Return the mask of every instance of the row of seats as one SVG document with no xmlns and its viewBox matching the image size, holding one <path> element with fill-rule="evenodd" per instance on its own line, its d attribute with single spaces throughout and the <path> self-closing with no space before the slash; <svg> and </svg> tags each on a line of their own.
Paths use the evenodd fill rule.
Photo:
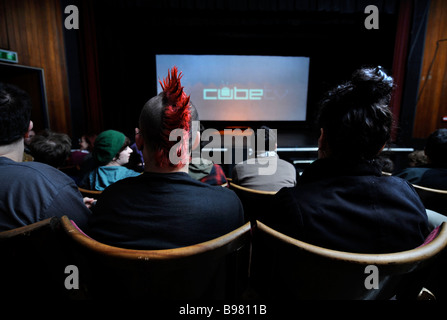
<svg viewBox="0 0 447 320">
<path fill-rule="evenodd" d="M 254 225 L 260 225 L 257 221 L 259 212 L 265 208 L 271 201 L 271 197 L 277 192 L 261 191 L 248 188 L 236 184 L 230 181 L 229 187 L 237 194 L 243 203 L 246 216 L 246 221 L 250 221 Z M 447 191 L 426 188 L 415 185 L 414 187 L 419 194 L 426 207 L 446 215 L 447 213 L 444 209 L 446 201 Z M 256 295 L 267 296 L 273 291 L 268 290 L 263 290 L 263 288 L 272 288 L 278 283 L 277 279 L 267 285 L 266 279 L 263 279 L 261 288 L 256 288 Z M 298 297 L 305 298 L 313 297 L 318 298 L 322 298 L 326 296 L 319 289 L 318 293 L 312 293 L 307 290 L 305 294 Z M 357 298 L 377 298 L 384 294 L 378 295 L 377 291 L 367 292 L 372 296 L 367 296 L 363 297 L 357 296 Z M 251 283 L 253 288 L 253 280 L 259 268 L 255 268 L 251 277 Z M 258 261 L 258 264 L 268 266 L 268 261 Z M 283 279 L 281 286 L 287 283 L 295 283 L 288 280 Z M 296 291 L 292 284 L 289 291 Z M 285 293 L 287 290 L 283 287 L 280 292 Z M 81 190 L 81 193 L 88 196 L 85 190 Z M 277 248 L 272 248 L 273 252 L 277 253 Z M 364 273 L 352 273 L 359 275 L 364 276 Z M 361 285 L 361 281 L 352 281 Z M 97 197 L 100 193 L 89 196 Z M 264 247 L 268 247 L 271 243 L 267 243 Z M 295 265 L 294 270 L 300 270 Z M 290 274 L 287 272 L 283 272 L 279 274 Z M 321 276 L 317 278 L 323 281 Z M 264 277 L 261 272 L 260 278 Z M 285 260 L 283 265 L 287 265 Z M 274 297 L 278 297 L 277 292 Z M 330 298 L 332 293 L 328 293 Z M 286 260 L 290 259 L 287 255 Z M 348 299 L 350 295 L 348 292 Z M 297 295 L 293 293 L 291 295 Z"/>
<path fill-rule="evenodd" d="M 260 200 L 261 202 L 270 201 L 270 197 L 277 193 L 273 191 L 263 191 L 247 188 L 234 183 L 230 181 L 228 186 L 238 195 L 242 202 L 246 211 L 250 211 L 245 215 L 250 217 L 257 216 L 250 213 L 262 207 L 260 204 L 253 208 L 249 206 Z M 412 184 L 413 186 L 420 197 L 426 208 L 447 216 L 447 190 L 440 190 Z M 90 190 L 79 188 L 80 191 L 83 196 L 88 197 L 96 198 L 100 195 L 102 191 Z M 253 201 L 255 199 L 258 201 Z"/>
<path fill-rule="evenodd" d="M 238 196 L 244 206 L 245 214 L 248 219 L 257 218 L 257 213 L 271 201 L 270 197 L 277 193 L 273 191 L 263 191 L 247 188 L 234 183 L 230 182 L 230 187 Z M 425 187 L 413 184 L 413 186 L 420 197 L 423 203 L 426 208 L 437 212 L 443 215 L 447 216 L 447 190 L 442 190 Z"/>
<path fill-rule="evenodd" d="M 395 296 L 402 284 L 411 285 L 416 297 L 421 288 L 420 282 L 414 282 L 413 275 L 427 274 L 428 267 L 441 257 L 447 246 L 447 228 L 444 224 L 436 229 L 436 236 L 423 246 L 408 251 L 389 254 L 358 254 L 325 249 L 288 237 L 258 221 L 246 224 L 224 236 L 192 246 L 166 250 L 134 250 L 115 247 L 98 242 L 82 232 L 67 216 L 54 218 L 0 233 L 0 282 L 10 297 L 30 298 L 43 295 L 48 298 L 86 299 L 105 298 L 185 299 L 288 299 L 387 299 Z"/>
<path fill-rule="evenodd" d="M 443 215 L 447 216 L 447 190 L 444 190 L 429 188 L 413 184 L 413 186 L 420 197 L 422 201 L 426 208 L 437 212 Z"/>
</svg>

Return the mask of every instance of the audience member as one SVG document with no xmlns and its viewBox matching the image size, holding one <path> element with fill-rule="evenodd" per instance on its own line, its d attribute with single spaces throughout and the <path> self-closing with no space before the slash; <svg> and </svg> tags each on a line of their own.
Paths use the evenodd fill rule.
<svg viewBox="0 0 447 320">
<path fill-rule="evenodd" d="M 379 155 L 376 159 L 376 161 L 380 164 L 381 164 L 382 169 L 381 169 L 384 174 L 390 175 L 393 173 L 394 169 L 394 163 L 389 157 L 381 155 Z"/>
<path fill-rule="evenodd" d="M 296 183 L 296 170 L 292 164 L 279 158 L 276 152 L 277 146 L 277 136 L 275 131 L 266 126 L 262 126 L 257 132 L 256 139 L 262 141 L 262 143 L 256 142 L 256 148 L 261 145 L 261 149 L 256 149 L 256 159 L 250 159 L 238 164 L 232 169 L 232 181 L 235 183 L 245 187 L 257 190 L 270 191 L 278 191 L 284 187 L 293 187 Z M 260 168 L 264 168 L 269 165 L 276 166 L 276 170 L 270 174 L 260 174 Z M 269 150 L 270 146 L 274 146 L 274 150 Z"/>
<path fill-rule="evenodd" d="M 128 168 L 140 173 L 144 171 L 144 160 L 142 151 L 138 149 L 138 148 L 135 141 L 130 147 L 131 148 L 133 152 L 132 152 L 130 157 L 129 162 L 126 166 Z M 139 129 L 135 127 L 135 136 L 139 135 L 140 133 Z"/>
<path fill-rule="evenodd" d="M 428 164 L 428 160 L 424 150 L 415 150 L 408 155 L 408 167 L 418 167 L 425 166 Z"/>
<path fill-rule="evenodd" d="M 87 198 L 83 199 L 72 179 L 53 167 L 37 162 L 22 162 L 24 147 L 24 139 L 32 128 L 33 124 L 31 120 L 31 103 L 28 95 L 22 90 L 14 86 L 6 84 L 0 84 L 0 231 L 12 229 L 37 222 L 55 216 L 66 215 L 82 227 L 86 225 L 90 211 L 87 207 L 91 205 L 92 199 Z"/>
<path fill-rule="evenodd" d="M 50 130 L 45 130 L 34 136 L 29 145 L 30 151 L 35 161 L 44 163 L 57 168 L 64 166 L 66 161 L 70 154 L 71 146 L 71 140 L 69 136 L 63 133 L 57 133 Z"/>
<path fill-rule="evenodd" d="M 88 133 L 90 134 L 84 134 L 79 141 L 79 144 L 80 150 L 84 150 L 90 153 L 93 152 L 95 140 L 96 140 L 97 135 L 93 133 Z"/>
<path fill-rule="evenodd" d="M 199 163 L 190 163 L 188 172 L 190 176 L 194 179 L 202 182 L 208 184 L 218 186 L 226 186 L 228 183 L 226 176 L 221 166 L 208 159 L 204 158 L 199 158 Z"/>
<path fill-rule="evenodd" d="M 30 130 L 24 139 L 24 150 L 22 162 L 33 161 L 34 161 L 34 159 L 31 154 L 31 152 L 29 148 L 29 145 L 32 139 L 35 135 L 35 131 L 34 130 Z"/>
<path fill-rule="evenodd" d="M 298 179 L 296 188 L 282 188 L 275 197 L 275 215 L 269 215 L 263 218 L 269 225 L 291 236 L 322 247 L 352 252 L 369 253 L 396 252 L 414 248 L 422 244 L 429 231 L 427 213 L 416 192 L 408 182 L 397 177 L 382 175 L 381 164 L 376 162 L 376 158 L 389 140 L 392 126 L 392 114 L 388 107 L 394 81 L 379 68 L 363 68 L 355 72 L 350 81 L 338 86 L 323 99 L 319 119 L 321 134 L 318 142 L 319 148 L 318 159 L 309 166 Z"/>
<path fill-rule="evenodd" d="M 219 237 L 239 227 L 244 223 L 242 205 L 234 192 L 226 188 L 206 184 L 192 179 L 188 174 L 188 164 L 190 159 L 192 147 L 200 142 L 200 133 L 192 127 L 192 120 L 198 120 L 197 110 L 190 102 L 190 98 L 184 92 L 180 82 L 181 76 L 175 66 L 161 84 L 163 91 L 145 103 L 139 118 L 141 134 L 136 135 L 138 148 L 143 151 L 145 163 L 145 172 L 139 176 L 119 181 L 106 189 L 98 200 L 92 216 L 89 234 L 95 239 L 109 244 L 127 248 L 142 249 L 164 249 L 188 246 Z M 172 136 L 181 138 L 173 141 Z"/>
<path fill-rule="evenodd" d="M 97 134 L 85 134 L 78 140 L 79 149 L 72 149 L 70 153 L 69 159 L 67 161 L 67 166 L 76 166 L 79 171 L 76 179 L 79 180 L 80 176 L 83 176 L 82 172 L 84 173 L 89 172 L 92 168 L 88 166 L 92 158 L 91 154 L 93 150 L 94 146 L 94 142 L 96 138 Z"/>
<path fill-rule="evenodd" d="M 31 150 L 30 152 L 29 148 L 31 141 L 36 134 L 34 130 L 30 130 L 27 135 L 24 139 L 24 143 L 25 149 L 24 151 L 29 154 L 30 154 Z"/>
<path fill-rule="evenodd" d="M 72 164 L 78 166 L 79 171 L 75 179 L 78 186 L 83 187 L 83 183 L 87 180 L 86 175 L 97 167 L 97 165 L 94 160 L 93 157 L 94 142 L 95 142 L 97 135 L 93 133 L 88 134 L 84 134 L 79 141 L 80 150 L 78 152 L 72 153 L 73 160 Z"/>
<path fill-rule="evenodd" d="M 410 183 L 426 187 L 437 189 L 447 190 L 447 129 L 439 129 L 430 134 L 430 135 L 427 139 L 425 149 L 425 153 L 428 163 L 422 166 L 416 166 L 407 168 L 395 175 L 402 178 L 410 182 Z"/>
<path fill-rule="evenodd" d="M 93 151 L 93 158 L 96 164 L 96 168 L 89 172 L 81 184 L 82 186 L 91 190 L 97 190 L 102 191 L 110 185 L 120 180 L 130 177 L 134 177 L 140 174 L 123 166 L 128 163 L 132 149 L 129 148 L 130 140 L 123 133 L 113 130 L 108 130 L 101 133 L 96 137 L 95 144 Z"/>
<path fill-rule="evenodd" d="M 188 172 L 191 177 L 196 180 L 212 185 L 217 185 L 221 186 L 228 185 L 228 182 L 224 172 L 221 166 L 208 159 L 201 157 L 190 163 Z M 200 124 L 200 135 L 205 130 L 202 124 Z M 201 148 L 200 142 L 197 146 L 197 148 Z"/>
</svg>

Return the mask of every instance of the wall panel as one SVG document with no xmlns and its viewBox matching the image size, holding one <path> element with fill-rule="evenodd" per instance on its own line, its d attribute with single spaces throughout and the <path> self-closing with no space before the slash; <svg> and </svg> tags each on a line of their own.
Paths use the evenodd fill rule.
<svg viewBox="0 0 447 320">
<path fill-rule="evenodd" d="M 52 130 L 71 134 L 67 74 L 65 62 L 65 53 L 62 30 L 63 26 L 62 9 L 58 0 L 18 0 L 14 1 L 0 0 L 0 30 L 5 26 L 6 30 L 0 31 L 0 47 L 18 52 L 19 64 L 44 69 L 50 126 Z M 43 128 L 35 128 L 39 130 Z"/>
<path fill-rule="evenodd" d="M 438 128 L 447 128 L 447 122 L 442 122 L 442 118 L 447 115 L 447 41 L 439 41 L 447 38 L 447 1 L 441 0 L 432 0 L 431 2 L 426 34 L 423 63 L 419 88 L 419 97 L 416 109 L 416 114 L 413 135 L 416 138 L 425 138 L 432 132 Z"/>
</svg>

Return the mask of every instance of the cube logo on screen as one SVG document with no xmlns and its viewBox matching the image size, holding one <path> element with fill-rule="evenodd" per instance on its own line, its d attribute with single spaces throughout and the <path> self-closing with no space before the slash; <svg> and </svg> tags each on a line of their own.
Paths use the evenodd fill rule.
<svg viewBox="0 0 447 320">
<path fill-rule="evenodd" d="M 262 100 L 264 93 L 264 89 L 240 89 L 235 86 L 232 88 L 224 87 L 219 89 L 213 88 L 207 88 L 203 89 L 203 99 L 206 100 Z"/>
<path fill-rule="evenodd" d="M 156 55 L 156 62 L 157 78 L 162 79 L 167 76 L 167 71 L 175 65 L 183 73 L 182 82 L 185 92 L 189 95 L 199 114 L 200 120 L 225 121 L 306 121 L 309 66 L 309 57 L 221 55 Z M 160 85 L 157 92 L 161 91 Z"/>
</svg>

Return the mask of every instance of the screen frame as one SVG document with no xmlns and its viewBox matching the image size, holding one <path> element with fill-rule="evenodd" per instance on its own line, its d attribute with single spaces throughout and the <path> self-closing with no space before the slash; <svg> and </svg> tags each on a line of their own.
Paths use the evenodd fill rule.
<svg viewBox="0 0 447 320">
<path fill-rule="evenodd" d="M 32 112 L 31 119 L 34 123 L 34 127 L 40 130 L 50 128 L 50 124 L 48 108 L 48 101 L 46 91 L 44 68 L 33 67 L 17 64 L 12 64 L 0 62 L 0 82 L 8 83 L 16 86 L 24 90 L 29 94 L 32 104 Z M 31 77 L 37 77 L 37 82 L 32 84 L 26 81 L 27 76 L 30 80 Z"/>
<path fill-rule="evenodd" d="M 214 52 L 206 53 L 188 52 L 178 53 L 157 51 L 154 55 L 154 70 L 156 80 L 155 85 L 155 92 L 158 94 L 159 81 L 163 80 L 157 76 L 157 55 L 183 55 L 206 56 L 242 56 L 265 57 L 288 57 L 305 58 L 309 59 L 308 66 L 307 86 L 306 109 L 306 115 L 304 120 L 257 120 L 204 120 L 200 119 L 201 123 L 208 124 L 213 127 L 218 128 L 225 128 L 231 126 L 250 127 L 254 128 L 262 125 L 266 125 L 273 128 L 274 127 L 290 129 L 310 129 L 313 124 L 316 115 L 311 112 L 313 110 L 310 105 L 309 96 L 311 84 L 311 74 L 312 60 L 310 56 L 300 55 L 263 54 L 229 53 L 216 53 Z"/>
</svg>

